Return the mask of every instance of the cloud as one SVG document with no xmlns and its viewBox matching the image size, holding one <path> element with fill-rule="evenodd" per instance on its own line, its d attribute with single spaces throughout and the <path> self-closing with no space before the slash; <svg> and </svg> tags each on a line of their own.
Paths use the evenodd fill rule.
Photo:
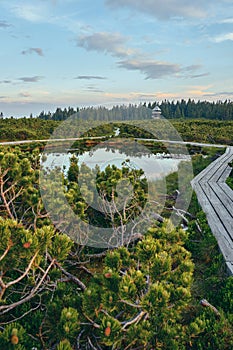
<svg viewBox="0 0 233 350">
<path fill-rule="evenodd" d="M 67 5 L 73 3 L 75 7 L 77 1 L 73 0 L 39 0 L 35 1 L 25 0 L 12 0 L 8 1 L 4 1 L 4 7 L 15 17 L 32 23 L 47 24 L 54 25 L 72 32 L 76 34 L 83 30 L 87 30 L 88 26 L 83 23 L 82 19 L 76 17 L 76 9 L 74 13 L 74 6 L 71 12 Z M 78 14 L 81 10 L 77 10 Z"/>
<path fill-rule="evenodd" d="M 18 17 L 31 22 L 37 22 L 44 21 L 45 17 L 46 19 L 48 14 L 48 9 L 45 2 L 40 2 L 36 4 L 26 3 L 21 1 L 21 2 L 11 6 L 11 11 Z"/>
<path fill-rule="evenodd" d="M 231 33 L 220 34 L 222 35 L 217 36 L 214 38 L 212 40 L 217 43 L 220 43 L 224 41 L 229 41 L 227 40 L 233 41 L 233 32 L 229 32 Z"/>
<path fill-rule="evenodd" d="M 2 80 L 1 82 L 0 80 L 0 84 L 9 84 L 13 82 L 10 80 Z"/>
<path fill-rule="evenodd" d="M 148 60 L 148 61 L 133 59 L 135 60 L 126 60 L 118 62 L 118 66 L 121 68 L 124 68 L 128 70 L 134 70 L 139 71 L 144 74 L 146 75 L 146 79 L 158 79 L 163 78 L 167 76 L 175 75 L 181 72 L 183 70 L 182 69 L 179 65 L 170 63 L 156 61 Z"/>
<path fill-rule="evenodd" d="M 137 0 L 106 0 L 105 2 L 109 7 L 114 8 L 118 8 L 127 7 L 132 10 L 136 10 L 153 16 L 161 20 L 165 20 L 169 19 L 173 17 L 196 18 L 202 18 L 206 16 L 208 12 L 208 5 L 207 3 L 211 4 L 211 0 L 202 1 L 204 0 L 196 0 L 195 2 L 188 0 L 143 0 L 145 1 Z"/>
<path fill-rule="evenodd" d="M 12 25 L 5 21 L 0 20 L 0 28 L 4 28 L 4 29 L 12 26 Z"/>
<path fill-rule="evenodd" d="M 186 94 L 191 97 L 200 97 L 211 96 L 214 94 L 208 91 L 214 86 L 210 85 L 205 85 L 207 86 L 191 86 L 190 89 L 187 89 Z"/>
<path fill-rule="evenodd" d="M 166 62 L 162 62 L 151 59 L 144 53 L 126 46 L 128 38 L 123 36 L 118 33 L 111 33 L 101 32 L 99 33 L 94 33 L 90 35 L 84 35 L 78 38 L 77 45 L 84 48 L 88 51 L 96 51 L 102 53 L 108 53 L 114 56 L 123 59 L 117 62 L 118 67 L 121 68 L 138 71 L 145 75 L 147 79 L 160 79 L 168 76 L 187 77 L 187 74 L 199 70 L 202 65 L 192 65 L 185 67 L 183 67 L 178 64 Z M 75 78 L 76 79 L 107 79 L 104 77 L 83 75 Z"/>
<path fill-rule="evenodd" d="M 41 48 L 30 48 L 26 50 L 24 50 L 20 53 L 24 55 L 35 53 L 40 56 L 44 56 L 43 51 Z"/>
<path fill-rule="evenodd" d="M 210 74 L 208 72 L 197 74 L 191 74 L 189 73 L 193 73 L 202 68 L 202 65 L 189 65 L 191 66 L 184 67 L 182 70 L 184 74 L 183 78 L 189 78 L 193 79 L 207 76 Z"/>
<path fill-rule="evenodd" d="M 103 93 L 104 91 L 100 89 L 99 90 L 96 86 L 92 85 L 94 86 L 86 86 L 88 87 L 84 90 L 86 91 L 98 93 Z"/>
<path fill-rule="evenodd" d="M 193 79 L 207 76 L 210 74 L 208 73 L 200 73 L 202 74 L 198 74 L 189 76 L 189 78 Z"/>
<path fill-rule="evenodd" d="M 22 97 L 27 98 L 32 96 L 27 92 L 22 92 L 17 95 L 20 97 Z"/>
<path fill-rule="evenodd" d="M 215 97 L 215 96 L 219 97 L 222 96 L 220 97 L 229 96 L 233 96 L 233 92 L 228 92 L 225 91 L 221 92 L 211 93 L 204 95 L 207 96 L 211 96 Z"/>
<path fill-rule="evenodd" d="M 221 21 L 220 22 L 220 23 L 227 24 L 232 24 L 233 22 L 233 18 L 227 18 Z"/>
<path fill-rule="evenodd" d="M 208 73 L 204 73 L 199 75 L 198 74 L 194 75 L 190 75 L 190 73 L 194 72 L 201 68 L 201 65 L 192 65 L 184 67 L 176 63 L 162 62 L 154 60 L 134 59 L 130 59 L 128 60 L 123 60 L 118 62 L 118 67 L 127 69 L 128 70 L 134 70 L 138 71 L 146 76 L 146 79 L 160 79 L 168 77 L 174 76 L 178 78 L 195 78 L 203 76 L 208 75 Z"/>
<path fill-rule="evenodd" d="M 146 100 L 150 99 L 154 99 L 154 101 L 157 97 L 157 93 L 134 93 L 135 97 L 136 97 L 140 99 L 146 99 Z"/>
<path fill-rule="evenodd" d="M 35 76 L 31 77 L 22 77 L 17 80 L 22 80 L 20 81 L 28 83 L 33 82 L 38 82 L 44 77 L 38 76 Z"/>
<path fill-rule="evenodd" d="M 113 56 L 120 57 L 126 57 L 136 53 L 136 51 L 125 46 L 128 39 L 120 34 L 118 33 L 97 32 L 90 35 L 83 35 L 78 38 L 77 42 L 77 46 L 85 48 L 88 51 L 95 51 L 100 52 L 109 53 Z"/>
<path fill-rule="evenodd" d="M 216 93 L 219 95 L 233 96 L 233 92 L 218 92 L 220 93 Z"/>
<path fill-rule="evenodd" d="M 94 79 L 99 80 L 106 80 L 107 78 L 103 76 L 86 75 L 85 75 L 83 75 L 75 77 L 75 79 L 86 80 L 90 80 Z"/>
<path fill-rule="evenodd" d="M 183 70 L 187 72 L 192 72 L 197 70 L 201 68 L 203 66 L 199 65 L 191 65 L 186 67 L 183 69 Z"/>
<path fill-rule="evenodd" d="M 129 103 L 136 102 L 134 103 L 142 102 L 150 100 L 151 101 L 169 99 L 173 100 L 176 99 L 181 99 L 182 97 L 182 93 L 176 93 L 162 92 L 158 91 L 158 92 L 151 93 L 143 92 L 139 92 L 119 93 L 105 93 L 104 96 L 109 100 L 110 98 L 112 102 L 120 102 L 118 103 L 129 102 Z"/>
</svg>

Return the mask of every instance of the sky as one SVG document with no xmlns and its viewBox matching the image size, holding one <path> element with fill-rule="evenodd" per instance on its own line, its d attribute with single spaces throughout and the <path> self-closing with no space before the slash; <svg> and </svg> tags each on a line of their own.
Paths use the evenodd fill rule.
<svg viewBox="0 0 233 350">
<path fill-rule="evenodd" d="M 192 99 L 199 100 L 233 100 L 233 0 L 77 0 L 0 0 L 0 111 L 6 116 L 22 116 L 37 115 L 42 111 L 53 111 L 58 107 L 78 107 L 103 105 L 110 108 L 117 104 L 141 103 L 168 100 Z"/>
</svg>

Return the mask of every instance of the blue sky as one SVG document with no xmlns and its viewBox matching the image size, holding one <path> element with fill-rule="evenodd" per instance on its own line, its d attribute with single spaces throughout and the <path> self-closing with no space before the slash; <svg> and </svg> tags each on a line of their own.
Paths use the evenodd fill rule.
<svg viewBox="0 0 233 350">
<path fill-rule="evenodd" d="M 216 100 L 233 99 L 233 0 L 227 0 L 97 0 L 33 0 L 29 1 L 13 0 L 0 0 L 0 37 L 1 41 L 0 62 L 0 110 L 7 116 L 12 115 L 19 116 L 32 114 L 36 115 L 41 111 L 53 110 L 57 107 L 103 105 L 111 107 L 116 104 L 123 104 L 177 99 Z"/>
</svg>

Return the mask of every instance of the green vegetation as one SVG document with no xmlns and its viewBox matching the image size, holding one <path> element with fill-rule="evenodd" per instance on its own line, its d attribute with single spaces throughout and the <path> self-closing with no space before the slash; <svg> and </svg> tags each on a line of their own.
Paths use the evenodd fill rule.
<svg viewBox="0 0 233 350">
<path fill-rule="evenodd" d="M 226 181 L 226 182 L 231 189 L 233 190 L 233 169 L 232 169 L 230 175 L 229 176 Z M 233 162 L 229 163 L 229 166 L 232 168 L 233 166 Z"/>
<path fill-rule="evenodd" d="M 145 121 L 138 121 L 130 122 L 127 124 L 132 125 L 131 137 L 133 133 L 137 137 L 142 137 L 142 130 L 150 131 L 159 138 L 171 140 L 176 140 L 178 135 L 180 135 L 180 139 L 187 142 L 199 142 L 215 144 L 215 143 L 224 144 L 233 144 L 233 138 L 232 140 L 233 130 L 233 121 L 220 121 L 199 119 L 189 120 L 179 120 L 175 119 L 167 121 L 161 120 L 148 120 L 145 125 Z M 138 128 L 140 135 L 136 131 L 132 130 Z M 129 129 L 128 125 L 125 129 Z"/>
<path fill-rule="evenodd" d="M 49 138 L 54 129 L 59 123 L 55 121 L 43 121 L 37 118 L 10 118 L 8 119 L 0 119 L 0 141 L 26 140 L 30 139 L 34 140 L 39 139 L 45 139 Z"/>
<path fill-rule="evenodd" d="M 126 137 L 168 139 L 170 140 L 177 139 L 178 135 L 185 141 L 190 142 L 218 143 L 223 144 L 233 144 L 232 136 L 233 132 L 233 121 L 222 121 L 198 119 L 184 120 L 172 119 L 170 122 L 162 120 L 146 120 L 137 120 L 133 122 L 127 121 L 123 123 L 115 122 L 108 123 L 97 121 L 92 121 L 90 126 L 90 121 L 80 121 L 76 119 L 76 128 L 74 128 L 73 121 L 66 122 L 66 130 L 62 129 L 60 133 L 56 137 L 81 137 L 106 136 L 114 136 L 114 130 L 119 127 L 121 133 L 116 137 Z M 27 140 L 49 139 L 51 135 L 60 122 L 51 120 L 44 120 L 37 118 L 29 118 L 15 119 L 12 118 L 8 119 L 0 119 L 0 141 Z M 72 146 L 75 148 L 81 146 L 77 143 Z"/>
<path fill-rule="evenodd" d="M 233 278 L 225 276 L 223 259 L 218 251 L 217 244 L 194 197 L 186 218 L 189 222 L 187 232 L 179 228 L 173 228 L 169 219 L 162 222 L 154 221 L 143 237 L 138 236 L 126 245 L 122 241 L 119 248 L 109 250 L 90 248 L 84 248 L 73 242 L 53 226 L 41 200 L 38 181 L 39 158 L 40 152 L 37 147 L 32 151 L 22 150 L 18 147 L 2 147 L 0 155 L 0 208 L 1 212 L 0 227 L 1 300 L 0 305 L 0 349 L 63 349 L 148 349 L 189 349 L 230 350 L 233 345 L 233 296 L 232 292 Z M 109 215 L 109 210 L 97 216 L 82 198 L 81 193 L 89 190 L 84 188 L 89 176 L 82 170 L 83 181 L 76 182 L 81 170 L 75 155 L 64 181 L 67 199 L 72 208 L 85 220 L 109 226 L 119 226 L 122 218 L 127 222 L 147 200 L 147 189 L 146 182 L 141 180 L 141 171 L 130 168 L 126 163 L 121 170 L 113 166 L 97 173 L 98 192 L 107 200 L 117 201 L 118 195 L 117 181 L 128 181 L 133 186 L 135 195 L 125 208 L 116 215 Z M 212 161 L 216 151 L 202 150 L 192 159 L 195 173 Z M 174 193 L 177 188 L 176 175 L 172 173 L 167 179 L 167 197 L 165 207 L 171 206 L 175 200 Z M 206 308 L 200 304 L 200 299 L 208 299 Z M 208 157 L 203 158 L 202 153 L 208 153 Z M 47 191 L 55 190 L 56 184 Z"/>
<path fill-rule="evenodd" d="M 233 346 L 233 278 L 226 275 L 224 262 L 204 215 L 194 194 L 188 212 L 182 213 L 181 221 L 186 230 L 173 226 L 170 219 L 171 213 L 181 214 L 175 209 L 179 177 L 176 172 L 166 177 L 166 194 L 161 183 L 157 182 L 153 198 L 156 203 L 162 197 L 166 197 L 162 213 L 156 211 L 157 207 L 151 205 L 148 193 L 148 184 L 141 170 L 134 169 L 127 160 L 120 169 L 113 165 L 103 170 L 97 168 L 91 171 L 84 165 L 80 165 L 76 154 L 72 157 L 66 174 L 61 176 L 62 186 L 57 185 L 56 170 L 48 173 L 53 181 L 44 185 L 39 183 L 40 157 L 42 144 L 17 146 L 0 146 L 0 349 L 39 350 L 114 349 L 217 350 L 231 350 Z M 145 121 L 103 124 L 92 120 L 92 129 L 88 130 L 88 121 L 80 123 L 79 136 L 85 131 L 85 137 L 105 135 L 109 137 L 109 148 L 126 148 L 129 156 L 135 153 L 135 147 L 145 144 L 152 152 L 170 152 L 166 145 L 149 141 L 132 142 L 131 138 L 177 137 L 175 130 L 163 121 L 149 120 L 145 129 Z M 41 190 L 49 197 L 58 194 L 61 186 L 67 201 L 72 209 L 85 223 L 102 228 L 111 228 L 113 233 L 111 238 L 103 236 L 107 248 L 86 247 L 72 241 L 65 233 L 70 224 L 69 217 L 53 224 L 41 198 Z M 171 121 L 185 140 L 192 141 L 232 143 L 233 121 L 209 121 L 201 120 Z M 43 139 L 48 137 L 60 122 L 44 118 L 0 119 L 1 138 L 10 140 L 28 138 Z M 187 146 L 192 155 L 194 175 L 198 173 L 225 150 L 196 146 Z M 72 146 L 78 148 L 80 153 L 87 150 L 97 142 L 90 139 L 86 141 L 78 141 Z M 179 196 L 185 202 L 188 191 L 189 178 L 181 186 Z M 62 213 L 67 210 L 57 196 L 55 206 Z M 125 240 L 125 227 L 128 222 L 133 222 L 130 233 Z M 150 213 L 156 213 L 148 228 L 145 223 Z M 136 219 L 146 207 L 146 214 L 136 224 Z M 173 152 L 182 152 L 181 146 L 173 146 Z M 101 210 L 95 210 L 90 203 L 97 202 Z M 187 165 L 184 161 L 180 166 L 180 172 L 185 171 Z M 112 248 L 111 241 L 117 242 L 118 248 Z M 61 132 L 69 134 L 69 127 Z M 114 136 L 117 127 L 120 135 Z M 127 140 L 117 142 L 122 137 Z M 84 230 L 75 234 L 85 234 Z"/>
</svg>

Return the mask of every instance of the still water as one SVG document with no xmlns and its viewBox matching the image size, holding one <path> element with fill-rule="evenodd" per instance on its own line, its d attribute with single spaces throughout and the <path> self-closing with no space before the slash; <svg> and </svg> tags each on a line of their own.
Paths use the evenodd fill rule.
<svg viewBox="0 0 233 350">
<path fill-rule="evenodd" d="M 172 156 L 167 154 L 154 154 L 150 153 L 146 154 L 143 152 L 137 152 L 133 155 L 129 156 L 128 152 L 116 149 L 102 148 L 98 148 L 93 150 L 84 152 L 82 155 L 76 154 L 79 166 L 84 162 L 89 168 L 94 169 L 98 164 L 100 170 L 104 170 L 107 165 L 115 165 L 120 168 L 124 162 L 134 169 L 143 169 L 145 175 L 148 180 L 154 180 L 163 178 L 170 173 L 177 171 L 180 162 L 190 160 L 190 157 L 186 155 L 179 155 L 173 154 Z M 43 167 L 51 169 L 58 167 L 63 169 L 65 175 L 69 167 L 70 159 L 74 153 L 69 152 L 65 153 L 51 153 L 46 155 L 47 157 L 46 161 L 43 163 Z"/>
</svg>

